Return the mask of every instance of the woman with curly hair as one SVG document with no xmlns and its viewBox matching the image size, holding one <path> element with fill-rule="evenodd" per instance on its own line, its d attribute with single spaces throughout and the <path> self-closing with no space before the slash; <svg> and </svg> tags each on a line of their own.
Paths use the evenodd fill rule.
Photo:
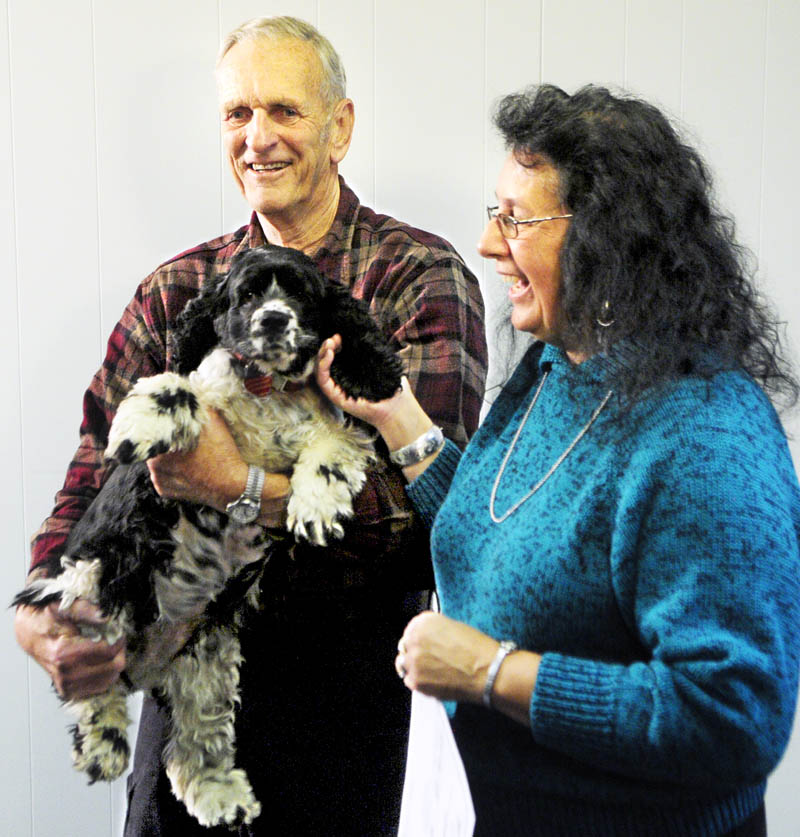
<svg viewBox="0 0 800 837">
<path fill-rule="evenodd" d="M 765 782 L 788 743 L 797 694 L 800 653 L 800 491 L 780 421 L 771 402 L 795 405 L 799 386 L 781 352 L 778 325 L 756 292 L 744 251 L 735 242 L 732 223 L 714 207 L 708 170 L 657 108 L 591 85 L 571 95 L 547 84 L 502 99 L 495 120 L 509 149 L 479 248 L 508 282 L 512 326 L 535 338 L 464 454 L 442 437 L 407 388 L 379 405 L 345 399 L 326 374 L 339 340 L 329 340 L 320 355 L 318 380 L 332 401 L 377 427 L 409 481 L 408 493 L 432 528 L 432 547 L 442 614 L 422 613 L 409 623 L 399 643 L 395 666 L 408 687 L 445 700 L 470 784 L 477 820 L 475 835 L 765 835 Z"/>
</svg>

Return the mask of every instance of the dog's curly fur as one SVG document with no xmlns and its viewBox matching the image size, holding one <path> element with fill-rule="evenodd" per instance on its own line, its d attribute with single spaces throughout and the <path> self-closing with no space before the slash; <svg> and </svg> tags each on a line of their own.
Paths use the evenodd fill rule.
<svg viewBox="0 0 800 837">
<path fill-rule="evenodd" d="M 122 402 L 111 426 L 106 455 L 117 463 L 102 490 L 70 535 L 63 555 L 49 564 L 47 577 L 33 580 L 13 602 L 42 607 L 56 599 L 66 609 L 79 597 L 97 604 L 109 620 L 95 635 L 112 643 L 123 635 L 128 643 L 126 675 L 106 694 L 66 704 L 78 716 L 73 732 L 74 765 L 92 779 L 113 780 L 125 771 L 128 761 L 126 695 L 133 689 L 151 690 L 169 706 L 172 724 L 163 759 L 175 794 L 202 825 L 250 823 L 261 811 L 244 770 L 235 769 L 234 717 L 241 659 L 237 633 L 248 603 L 255 606 L 260 572 L 269 556 L 270 538 L 258 525 L 240 526 L 210 507 L 161 499 L 153 490 L 145 460 L 161 452 L 192 449 L 210 408 L 221 411 L 246 462 L 290 475 L 289 530 L 319 545 L 342 534 L 342 521 L 352 514 L 352 499 L 361 488 L 374 453 L 369 435 L 332 408 L 313 383 L 314 360 L 323 339 L 338 332 L 344 339 L 330 374 L 348 394 L 376 400 L 391 395 L 400 384 L 401 366 L 364 307 L 344 288 L 325 281 L 307 256 L 289 248 L 265 247 L 238 254 L 227 276 L 209 279 L 179 317 L 174 345 L 175 371 L 139 380 Z M 288 384 L 261 398 L 247 390 L 246 379 L 254 374 Z M 180 648 L 187 631 L 192 639 Z"/>
</svg>

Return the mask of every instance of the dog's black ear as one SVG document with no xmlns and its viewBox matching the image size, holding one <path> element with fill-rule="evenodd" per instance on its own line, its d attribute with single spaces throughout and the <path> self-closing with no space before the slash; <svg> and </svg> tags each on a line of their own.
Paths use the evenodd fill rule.
<svg viewBox="0 0 800 837">
<path fill-rule="evenodd" d="M 337 354 L 331 367 L 331 377 L 350 396 L 356 398 L 362 396 L 371 401 L 383 400 L 394 394 L 400 386 L 400 381 L 403 370 L 401 362 L 372 318 L 365 303 L 352 297 L 346 288 L 331 283 L 327 285 L 324 303 L 324 322 L 322 333 L 325 337 L 338 333 L 342 338 L 342 348 Z"/>
<path fill-rule="evenodd" d="M 195 370 L 203 359 L 220 341 L 214 325 L 215 318 L 228 306 L 228 276 L 213 275 L 205 279 L 197 296 L 188 303 L 178 317 L 172 334 L 173 370 L 183 375 Z"/>
</svg>

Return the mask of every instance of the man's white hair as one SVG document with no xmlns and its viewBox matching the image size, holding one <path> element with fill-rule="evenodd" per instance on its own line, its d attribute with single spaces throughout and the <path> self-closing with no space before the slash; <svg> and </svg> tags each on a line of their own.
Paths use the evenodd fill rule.
<svg viewBox="0 0 800 837">
<path fill-rule="evenodd" d="M 338 101 L 346 97 L 346 78 L 344 68 L 340 58 L 330 42 L 314 27 L 305 21 L 288 16 L 254 18 L 242 24 L 230 32 L 222 42 L 217 60 L 217 67 L 231 48 L 238 43 L 246 39 L 268 38 L 277 40 L 283 38 L 295 39 L 307 43 L 312 47 L 319 59 L 322 67 L 322 86 L 321 93 L 326 104 L 330 109 Z"/>
</svg>

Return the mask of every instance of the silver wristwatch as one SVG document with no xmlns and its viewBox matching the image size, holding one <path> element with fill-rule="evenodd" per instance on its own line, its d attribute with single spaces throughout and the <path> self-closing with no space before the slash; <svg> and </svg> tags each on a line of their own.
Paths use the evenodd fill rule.
<svg viewBox="0 0 800 837">
<path fill-rule="evenodd" d="M 241 496 L 226 506 L 226 512 L 234 522 L 240 525 L 246 525 L 255 522 L 259 516 L 261 509 L 261 496 L 265 478 L 265 471 L 257 465 L 249 465 L 246 486 Z"/>
</svg>

